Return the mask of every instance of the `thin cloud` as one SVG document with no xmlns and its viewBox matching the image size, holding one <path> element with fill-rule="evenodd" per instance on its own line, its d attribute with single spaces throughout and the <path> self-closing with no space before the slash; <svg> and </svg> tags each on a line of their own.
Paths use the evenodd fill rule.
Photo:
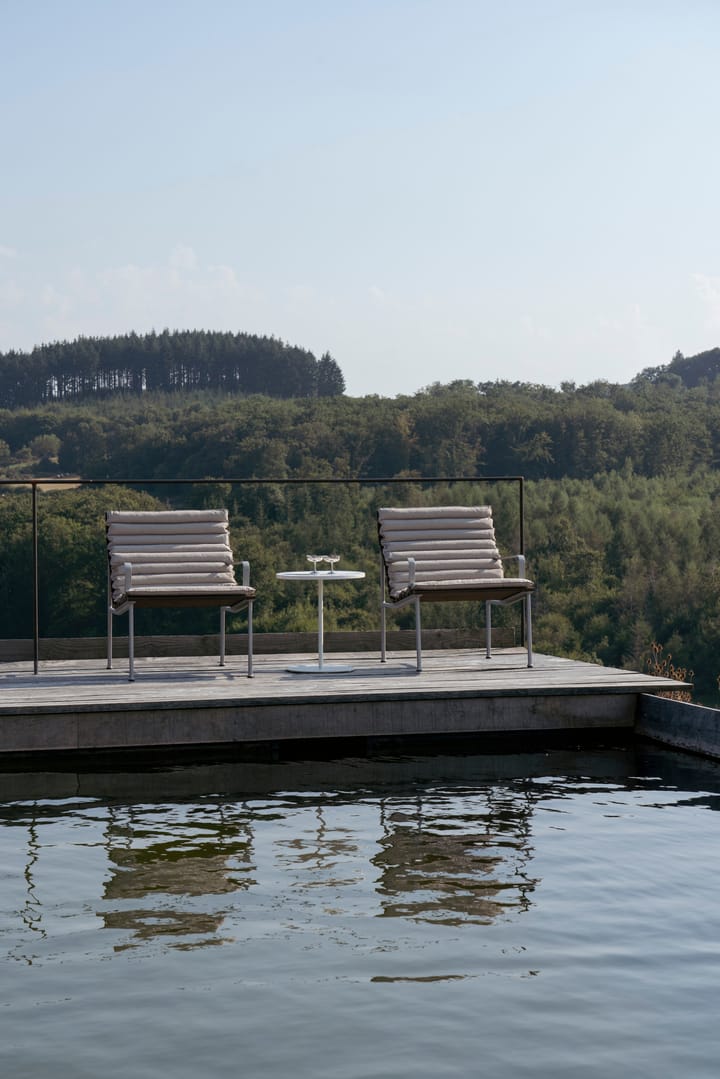
<svg viewBox="0 0 720 1079">
<path fill-rule="evenodd" d="M 259 299 L 257 291 L 242 284 L 232 267 L 225 265 L 203 265 L 192 248 L 178 243 L 170 252 L 165 263 L 155 265 L 132 263 L 106 267 L 92 274 L 76 270 L 65 278 L 63 313 L 71 315 L 79 333 L 97 333 L 146 332 L 154 328 L 182 329 L 187 328 L 239 329 Z"/>
<path fill-rule="evenodd" d="M 707 314 L 707 325 L 712 328 L 720 328 L 720 277 L 715 277 L 695 272 L 693 279 L 699 295 L 705 306 Z"/>
</svg>

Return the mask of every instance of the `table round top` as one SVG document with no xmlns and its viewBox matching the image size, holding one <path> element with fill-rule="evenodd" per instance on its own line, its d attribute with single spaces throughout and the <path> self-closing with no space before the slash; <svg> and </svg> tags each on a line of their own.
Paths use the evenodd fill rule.
<svg viewBox="0 0 720 1079">
<path fill-rule="evenodd" d="M 324 581 L 361 579 L 365 577 L 364 571 L 340 570 L 336 569 L 335 571 L 327 570 L 286 571 L 276 572 L 276 578 L 284 580 L 296 580 L 303 581 L 322 580 Z"/>
</svg>

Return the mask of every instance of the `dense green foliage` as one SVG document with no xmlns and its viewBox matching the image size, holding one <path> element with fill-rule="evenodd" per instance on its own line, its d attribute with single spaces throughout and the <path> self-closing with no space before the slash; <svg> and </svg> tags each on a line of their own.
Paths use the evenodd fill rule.
<svg viewBox="0 0 720 1079">
<path fill-rule="evenodd" d="M 45 492 L 40 496 L 41 635 L 47 636 L 104 634 L 105 567 L 102 515 L 105 508 L 163 504 L 228 506 L 237 556 L 251 561 L 253 582 L 260 588 L 256 627 L 261 631 L 310 630 L 315 624 L 314 596 L 307 590 L 275 581 L 276 569 L 303 567 L 306 551 L 337 547 L 344 566 L 365 569 L 365 583 L 338 588 L 329 600 L 328 627 L 371 630 L 378 627 L 376 507 L 382 504 L 489 501 L 495 509 L 502 549 L 517 550 L 517 483 L 419 482 L 419 477 L 526 476 L 526 543 L 530 572 L 536 581 L 535 628 L 537 650 L 643 669 L 652 643 L 658 641 L 678 665 L 694 670 L 699 696 L 716 698 L 720 631 L 720 518 L 716 509 L 720 479 L 720 380 L 713 379 L 716 350 L 706 355 L 706 378 L 699 378 L 697 358 L 646 371 L 625 387 L 603 383 L 557 390 L 526 384 L 459 382 L 400 397 L 274 399 L 263 395 L 232 397 L 217 393 L 147 394 L 82 403 L 63 403 L 0 411 L 0 463 L 6 477 L 63 473 L 112 480 L 112 486 Z M 0 638 L 31 636 L 30 492 L 7 487 L 0 500 Z M 207 632 L 216 628 L 214 614 L 143 612 L 138 632 Z M 426 625 L 473 625 L 478 613 L 469 603 L 428 608 Z M 214 477 L 212 485 L 171 486 L 163 480 Z M 296 481 L 358 478 L 376 482 L 328 484 Z M 517 608 L 500 613 L 509 625 L 517 626 Z M 125 483 L 130 477 L 152 482 L 132 491 Z"/>
<path fill-rule="evenodd" d="M 654 368 L 648 368 L 639 375 L 636 381 L 640 382 L 644 381 L 663 382 L 672 386 L 683 385 L 690 388 L 714 381 L 720 374 L 720 347 L 689 357 L 685 357 L 678 351 L 669 364 Z"/>
<path fill-rule="evenodd" d="M 13 408 L 51 401 L 76 401 L 113 395 L 139 395 L 154 391 L 172 393 L 196 390 L 212 390 L 224 393 L 257 393 L 281 397 L 314 397 L 344 393 L 344 378 L 335 360 L 327 353 L 318 361 L 310 352 L 275 339 L 250 335 L 199 331 L 166 332 L 141 336 L 133 334 L 110 338 L 83 338 L 70 342 L 59 342 L 36 347 L 31 353 L 11 352 L 0 355 L 0 407 Z"/>
<path fill-rule="evenodd" d="M 81 474 L 87 478 L 239 476 L 276 477 L 333 475 L 382 477 L 411 473 L 418 475 L 523 475 L 530 479 L 591 478 L 597 474 L 630 466 L 638 474 L 651 476 L 715 466 L 720 459 L 720 380 L 692 388 L 642 379 L 627 387 L 601 383 L 558 391 L 541 386 L 501 383 L 435 385 L 411 396 L 350 398 L 343 396 L 285 400 L 259 395 L 236 397 L 208 393 L 166 394 L 119 397 L 81 404 L 62 403 L 0 411 L 0 466 L 35 471 L 40 459 L 44 470 Z"/>
</svg>

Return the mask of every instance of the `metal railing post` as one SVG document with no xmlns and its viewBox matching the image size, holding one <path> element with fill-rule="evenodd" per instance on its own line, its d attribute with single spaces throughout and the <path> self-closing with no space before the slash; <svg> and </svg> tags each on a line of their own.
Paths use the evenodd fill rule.
<svg viewBox="0 0 720 1079">
<path fill-rule="evenodd" d="M 34 673 L 37 674 L 39 669 L 39 572 L 38 549 L 38 522 L 37 499 L 37 481 L 32 481 L 32 533 L 33 555 L 33 641 Z"/>
</svg>

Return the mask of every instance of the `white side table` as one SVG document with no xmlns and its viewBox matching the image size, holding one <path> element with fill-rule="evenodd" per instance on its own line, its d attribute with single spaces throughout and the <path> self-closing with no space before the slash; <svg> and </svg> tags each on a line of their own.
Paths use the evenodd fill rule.
<svg viewBox="0 0 720 1079">
<path fill-rule="evenodd" d="M 313 582 L 317 584 L 318 592 L 318 662 L 313 664 L 301 664 L 288 667 L 287 670 L 294 673 L 309 673 L 320 674 L 345 673 L 353 670 L 353 666 L 342 664 L 325 664 L 324 659 L 324 582 L 337 582 L 364 579 L 365 573 L 361 571 L 338 570 L 322 571 L 310 571 L 285 571 L 276 573 L 277 579 L 286 581 Z"/>
</svg>

